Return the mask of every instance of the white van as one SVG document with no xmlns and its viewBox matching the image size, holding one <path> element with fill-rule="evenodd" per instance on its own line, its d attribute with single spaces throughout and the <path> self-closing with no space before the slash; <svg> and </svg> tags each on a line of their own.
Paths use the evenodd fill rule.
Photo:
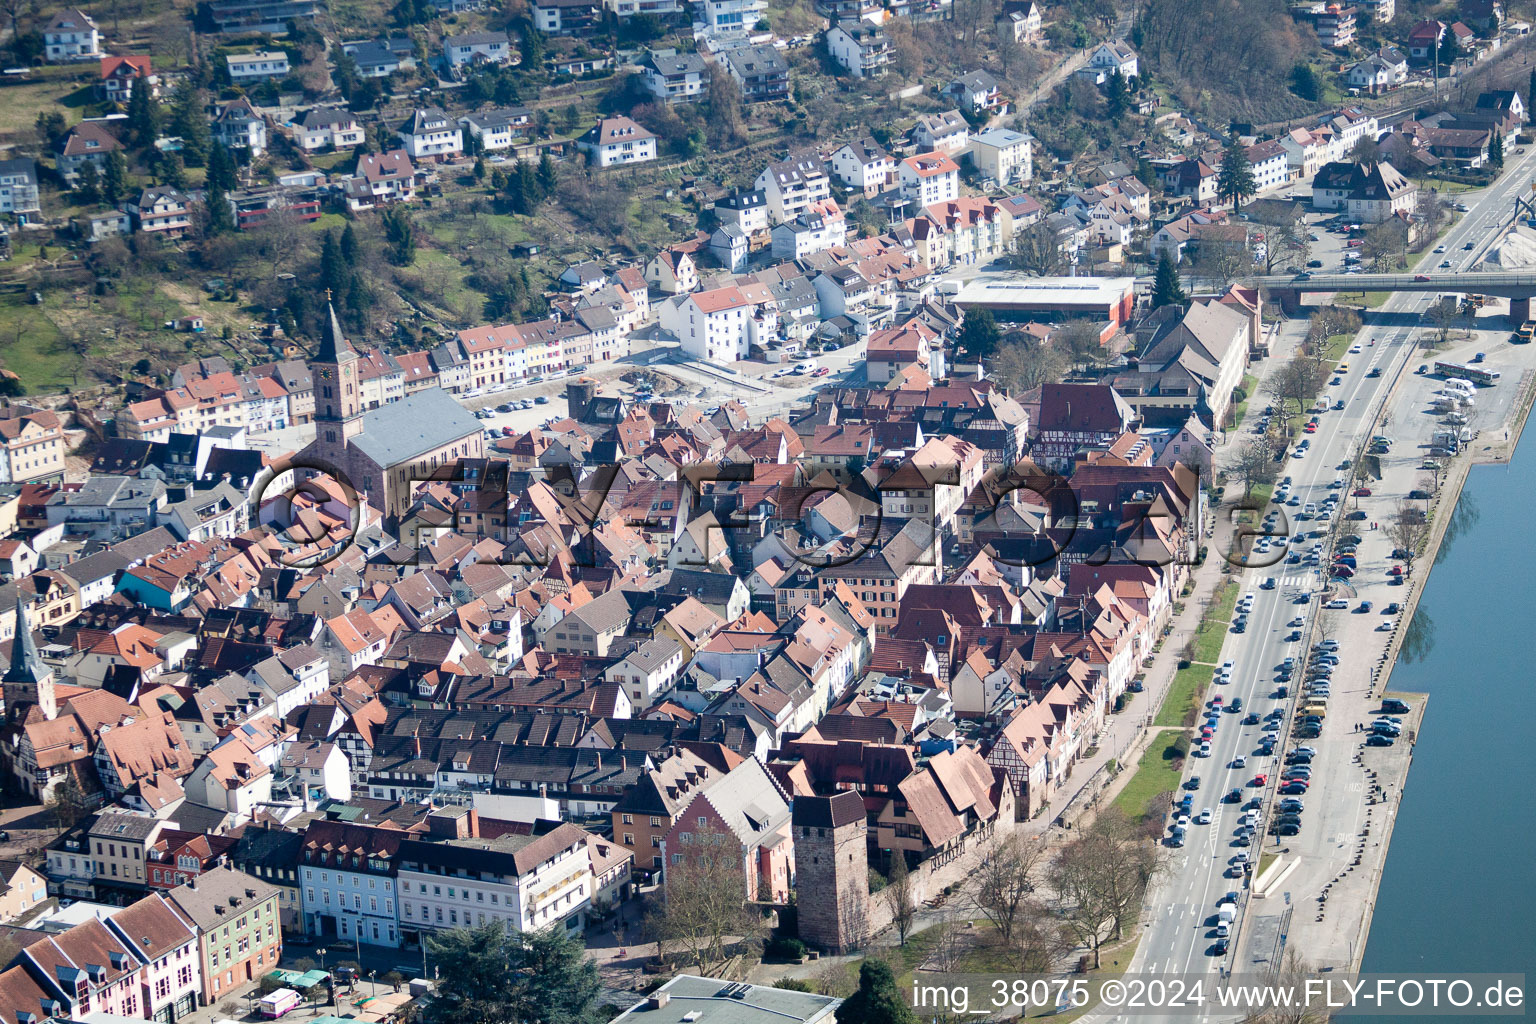
<svg viewBox="0 0 1536 1024">
<path fill-rule="evenodd" d="M 1445 382 L 1445 387 L 1468 394 L 1475 393 L 1475 386 L 1471 381 L 1464 378 L 1447 378 Z"/>
<path fill-rule="evenodd" d="M 261 998 L 258 1005 L 258 1015 L 263 1018 L 270 1019 L 278 1019 L 302 1003 L 302 998 L 298 992 L 292 989 L 284 988 L 275 991 Z"/>
<path fill-rule="evenodd" d="M 798 363 L 795 368 L 798 373 L 808 373 L 817 369 L 817 364 L 815 360 L 805 360 Z"/>
</svg>

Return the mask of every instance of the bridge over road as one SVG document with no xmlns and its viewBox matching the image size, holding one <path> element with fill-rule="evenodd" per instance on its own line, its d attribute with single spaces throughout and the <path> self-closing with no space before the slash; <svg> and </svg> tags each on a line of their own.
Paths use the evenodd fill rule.
<svg viewBox="0 0 1536 1024">
<path fill-rule="evenodd" d="M 1328 274 L 1263 276 L 1251 279 L 1250 283 L 1263 286 L 1288 312 L 1300 306 L 1302 294 L 1310 293 L 1379 291 L 1440 293 L 1455 292 L 1500 296 L 1511 300 L 1511 320 L 1518 323 L 1531 319 L 1531 299 L 1536 296 L 1536 271 L 1479 271 L 1463 272 L 1368 274 Z"/>
</svg>

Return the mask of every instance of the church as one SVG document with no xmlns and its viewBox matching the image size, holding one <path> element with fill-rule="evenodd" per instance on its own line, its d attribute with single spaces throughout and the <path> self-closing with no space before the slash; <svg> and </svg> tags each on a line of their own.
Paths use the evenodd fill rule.
<svg viewBox="0 0 1536 1024">
<path fill-rule="evenodd" d="M 364 411 L 361 396 L 361 357 L 344 336 L 333 307 L 329 303 L 319 351 L 310 364 L 314 382 L 316 439 L 299 454 L 299 463 L 333 468 L 375 508 L 388 518 L 396 519 L 409 507 L 416 482 L 458 459 L 484 457 L 484 440 L 480 422 L 441 388 L 426 389 L 389 404 Z"/>
</svg>

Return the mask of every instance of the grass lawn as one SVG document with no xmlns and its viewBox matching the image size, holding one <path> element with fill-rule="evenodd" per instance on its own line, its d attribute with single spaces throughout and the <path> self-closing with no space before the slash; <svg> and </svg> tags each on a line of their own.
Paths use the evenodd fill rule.
<svg viewBox="0 0 1536 1024">
<path fill-rule="evenodd" d="M 1213 665 L 1218 662 L 1221 650 L 1238 596 L 1239 584 L 1235 581 L 1230 581 L 1219 591 L 1197 630 L 1194 643 L 1194 662 Z"/>
<path fill-rule="evenodd" d="M 1421 180 L 1420 186 L 1435 189 L 1442 193 L 1459 194 L 1479 190 L 1482 186 L 1474 186 L 1459 182 L 1450 181 L 1436 177 L 1428 177 Z"/>
<path fill-rule="evenodd" d="M 1336 295 L 1338 302 L 1343 305 L 1359 304 L 1371 309 L 1380 308 L 1390 296 L 1390 292 L 1373 291 L 1369 292 L 1341 292 Z"/>
<path fill-rule="evenodd" d="M 1337 362 L 1342 358 L 1354 340 L 1355 335 L 1345 334 L 1330 336 L 1325 345 L 1322 357 L 1328 361 Z"/>
<path fill-rule="evenodd" d="M 1093 1011 L 1098 1003 L 1100 987 L 1109 980 L 1119 978 L 1126 970 L 1133 959 L 1139 944 L 1140 930 L 1128 929 L 1135 933 L 1118 946 L 1106 947 L 1101 951 L 1102 967 L 1097 971 L 1092 970 L 1081 976 L 1086 983 L 1090 997 L 1086 1006 L 1057 1015 L 1054 1005 L 1033 1008 L 1021 1015 L 1019 1019 L 1048 1019 L 1067 1024 Z"/>
<path fill-rule="evenodd" d="M 47 393 L 61 391 L 74 383 L 71 371 L 77 364 L 77 357 L 60 344 L 62 333 L 41 307 L 26 304 L 22 296 L 8 296 L 0 305 L 0 360 L 5 368 L 19 375 L 28 393 Z"/>
<path fill-rule="evenodd" d="M 1240 385 L 1246 397 L 1236 407 L 1233 429 L 1235 430 L 1241 427 L 1250 403 L 1256 396 L 1259 380 L 1254 374 L 1245 374 Z"/>
<path fill-rule="evenodd" d="M 1278 858 L 1278 852 L 1264 852 L 1261 856 L 1258 867 L 1253 876 L 1255 880 L 1261 878 L 1266 870 L 1272 862 Z"/>
<path fill-rule="evenodd" d="M 0 87 L 0 134 L 32 132 L 39 112 L 58 110 L 64 117 L 67 124 L 77 123 L 86 115 L 85 107 L 96 99 L 89 80 L 78 72 L 67 79 L 51 77 Z"/>
<path fill-rule="evenodd" d="M 1177 672 L 1163 703 L 1154 721 L 1155 726 L 1181 727 L 1188 711 L 1198 700 L 1201 689 L 1209 683 L 1214 671 L 1210 666 L 1192 665 Z"/>
<path fill-rule="evenodd" d="M 1179 788 L 1182 771 L 1180 762 L 1174 757 L 1174 740 L 1182 733 L 1182 729 L 1172 729 L 1159 733 L 1140 760 L 1134 773 L 1115 799 L 1114 805 L 1134 821 L 1144 818 L 1154 798 L 1164 794 L 1172 795 Z"/>
</svg>

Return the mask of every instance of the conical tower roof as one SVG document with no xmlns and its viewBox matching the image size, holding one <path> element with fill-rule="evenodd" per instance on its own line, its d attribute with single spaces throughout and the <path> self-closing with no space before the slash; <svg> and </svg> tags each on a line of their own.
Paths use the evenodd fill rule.
<svg viewBox="0 0 1536 1024">
<path fill-rule="evenodd" d="M 13 642 L 10 665 L 1 681 L 8 683 L 35 683 L 52 673 L 42 661 L 35 646 L 22 595 L 18 587 L 16 603 L 16 634 Z"/>
<path fill-rule="evenodd" d="M 326 319 L 323 326 L 320 348 L 315 358 L 315 362 L 330 363 L 338 363 L 360 358 L 346 338 L 338 319 L 332 302 L 328 298 Z"/>
</svg>

